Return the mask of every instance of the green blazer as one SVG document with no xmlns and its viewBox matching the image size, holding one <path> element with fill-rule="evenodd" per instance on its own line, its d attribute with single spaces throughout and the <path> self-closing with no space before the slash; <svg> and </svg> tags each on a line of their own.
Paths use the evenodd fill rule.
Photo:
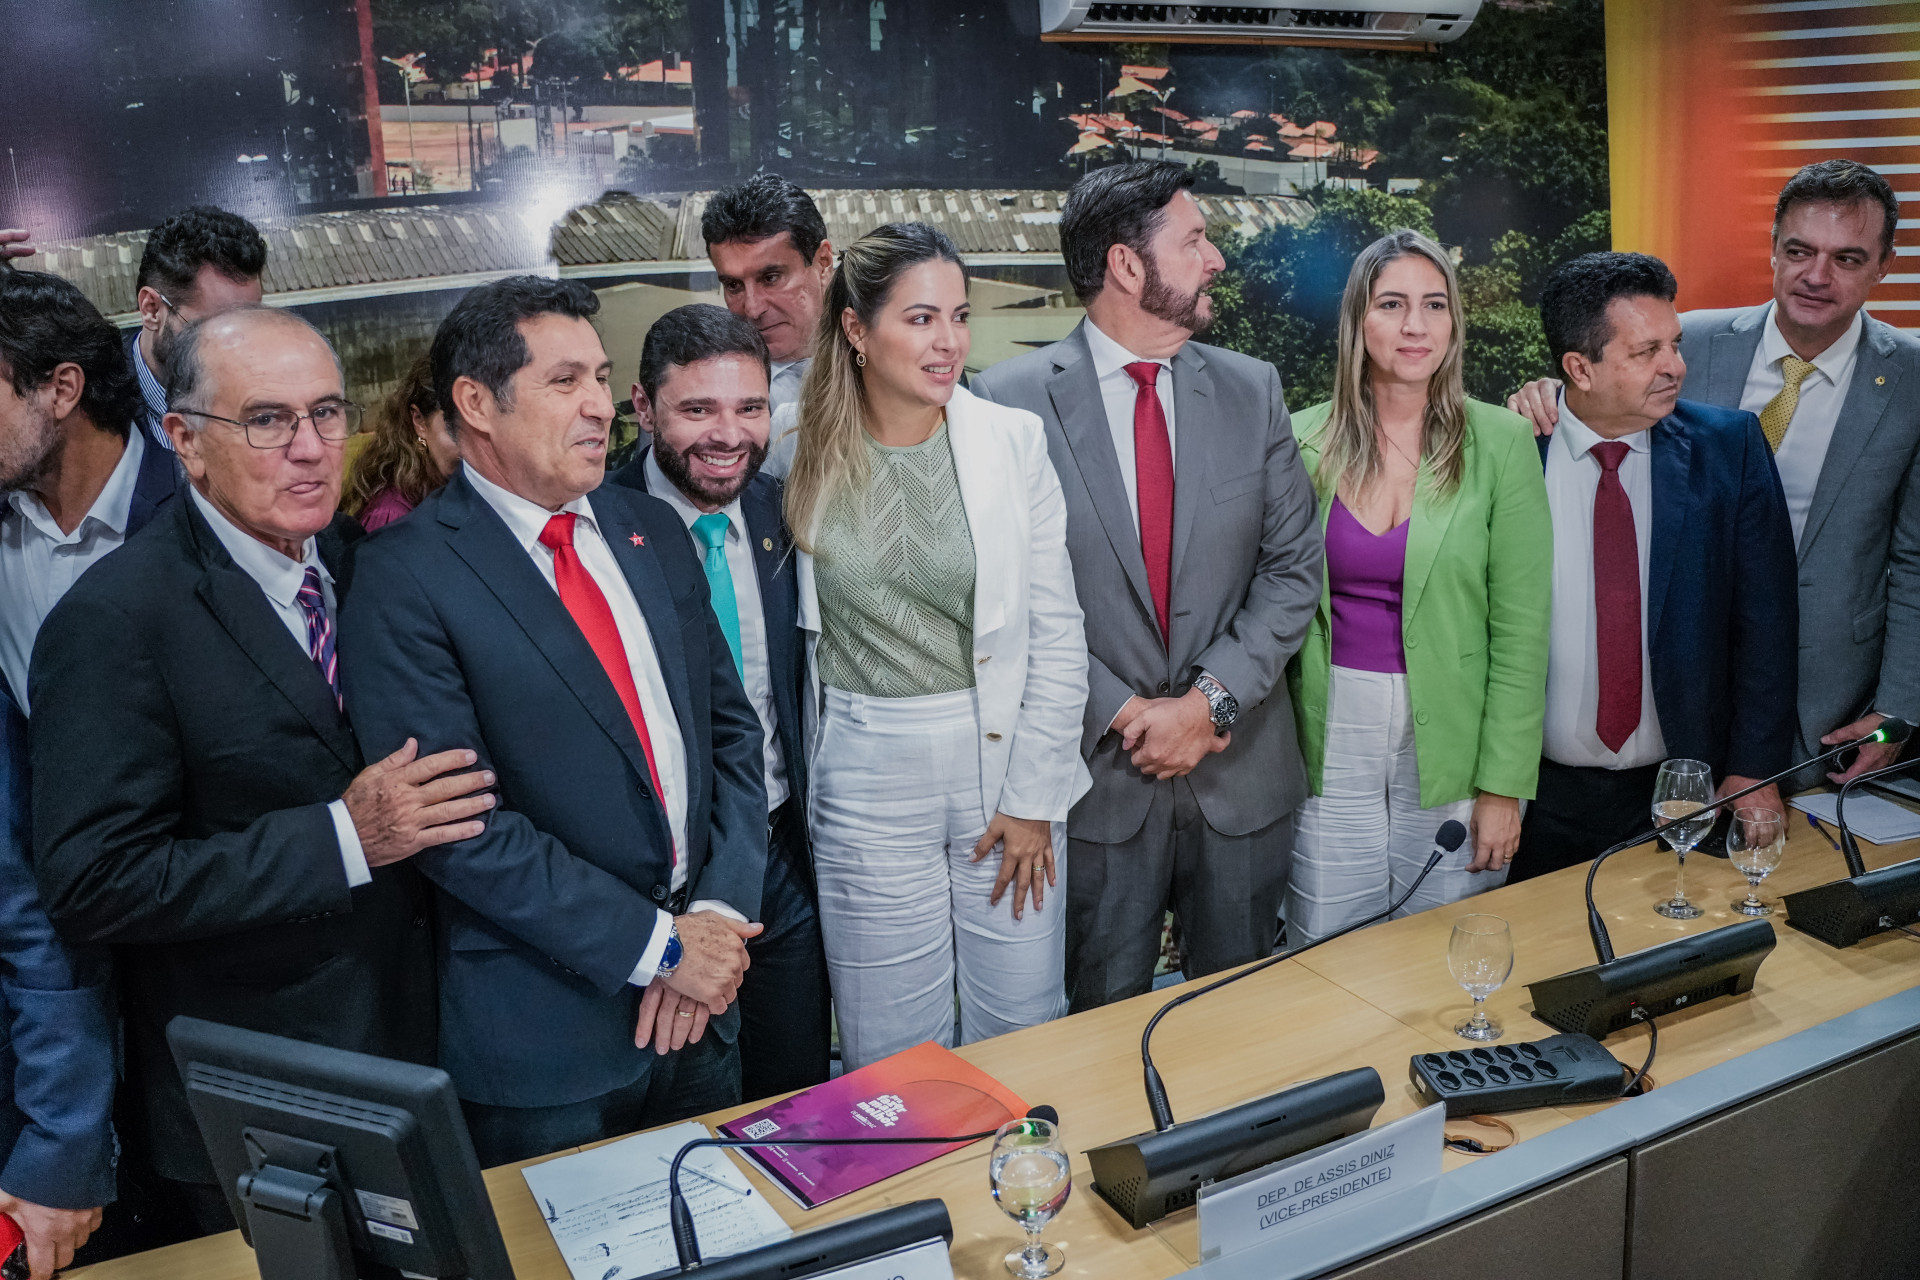
<svg viewBox="0 0 1920 1280">
<path fill-rule="evenodd" d="M 1423 463 L 1416 484 L 1407 544 L 1402 604 L 1403 639 L 1423 808 L 1470 798 L 1480 791 L 1526 799 L 1534 797 L 1542 742 L 1551 603 L 1552 527 L 1539 451 L 1527 420 L 1502 408 L 1468 399 L 1462 481 L 1450 498 L 1439 498 L 1431 470 Z M 1289 666 L 1288 679 L 1313 794 L 1321 794 L 1331 667 L 1329 587 L 1323 583 L 1320 605 L 1303 645 Z M 1323 533 L 1334 490 L 1317 475 L 1329 403 L 1296 414 L 1293 421 L 1303 461 L 1315 481 Z"/>
</svg>

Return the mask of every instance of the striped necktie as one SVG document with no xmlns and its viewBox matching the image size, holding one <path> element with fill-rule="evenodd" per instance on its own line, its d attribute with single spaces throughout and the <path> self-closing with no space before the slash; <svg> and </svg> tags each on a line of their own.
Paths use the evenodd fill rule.
<svg viewBox="0 0 1920 1280">
<path fill-rule="evenodd" d="M 334 692 L 337 707 L 342 707 L 333 629 L 326 605 L 319 573 L 315 567 L 308 566 L 295 598 L 305 614 L 308 652 Z"/>
</svg>

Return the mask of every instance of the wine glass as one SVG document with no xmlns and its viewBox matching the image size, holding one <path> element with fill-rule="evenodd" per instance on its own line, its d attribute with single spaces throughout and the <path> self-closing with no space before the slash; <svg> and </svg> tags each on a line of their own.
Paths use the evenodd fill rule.
<svg viewBox="0 0 1920 1280">
<path fill-rule="evenodd" d="M 1503 1034 L 1500 1024 L 1488 1018 L 1483 1007 L 1485 998 L 1504 984 L 1513 969 L 1514 953 L 1509 924 L 1502 918 L 1484 914 L 1469 914 L 1459 918 L 1454 925 L 1448 951 L 1448 965 L 1453 977 L 1475 999 L 1472 1016 L 1454 1027 L 1456 1034 L 1473 1041 L 1492 1041 Z"/>
<path fill-rule="evenodd" d="M 1697 814 L 1692 820 L 1679 822 L 1662 834 L 1677 855 L 1679 863 L 1672 897 L 1654 905 L 1655 912 L 1672 919 L 1692 919 L 1703 915 L 1703 909 L 1687 900 L 1684 885 L 1685 856 L 1711 830 L 1715 813 L 1707 808 L 1713 799 L 1711 770 L 1704 762 L 1687 759 L 1669 759 L 1659 767 L 1651 811 L 1656 825 Z"/>
<path fill-rule="evenodd" d="M 1771 915 L 1774 909 L 1760 899 L 1757 891 L 1764 878 L 1781 863 L 1784 853 L 1787 821 L 1779 811 L 1763 807 L 1740 807 L 1735 810 L 1727 835 L 1726 844 L 1729 861 L 1748 878 L 1749 887 L 1746 897 L 1731 904 L 1734 911 L 1749 916 Z"/>
<path fill-rule="evenodd" d="M 1041 1242 L 1040 1233 L 1067 1202 L 1071 1188 L 1069 1157 L 1061 1141 L 1057 1123 L 1030 1117 L 1005 1123 L 996 1131 L 989 1164 L 991 1190 L 1000 1208 L 1022 1226 L 1026 1233 L 1025 1245 L 1010 1252 L 1004 1260 L 1009 1273 L 1024 1280 L 1037 1280 L 1057 1274 L 1065 1264 L 1064 1250 Z"/>
</svg>

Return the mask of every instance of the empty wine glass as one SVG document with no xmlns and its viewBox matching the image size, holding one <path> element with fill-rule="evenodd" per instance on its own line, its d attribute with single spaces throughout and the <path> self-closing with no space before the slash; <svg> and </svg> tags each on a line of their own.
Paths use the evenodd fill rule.
<svg viewBox="0 0 1920 1280">
<path fill-rule="evenodd" d="M 1453 977 L 1475 999 L 1471 1018 L 1454 1026 L 1455 1033 L 1468 1040 L 1487 1041 L 1498 1039 L 1503 1032 L 1500 1024 L 1488 1018 L 1483 1007 L 1485 998 L 1504 984 L 1511 973 L 1514 960 L 1513 944 L 1508 923 L 1499 917 L 1482 914 L 1469 914 L 1459 918 L 1454 925 L 1448 951 L 1448 964 Z"/>
<path fill-rule="evenodd" d="M 1675 919 L 1692 919 L 1703 915 L 1703 909 L 1687 900 L 1684 885 L 1685 856 L 1707 835 L 1714 822 L 1714 812 L 1707 809 L 1713 798 L 1712 770 L 1704 762 L 1688 759 L 1669 759 L 1659 767 L 1651 811 L 1656 825 L 1697 815 L 1693 820 L 1679 822 L 1662 834 L 1677 855 L 1678 866 L 1673 896 L 1656 904 L 1654 910 L 1661 915 Z"/>
<path fill-rule="evenodd" d="M 1064 1266 L 1064 1250 L 1043 1244 L 1039 1234 L 1067 1202 L 1071 1188 L 1070 1163 L 1056 1123 L 1030 1117 L 1002 1124 L 994 1137 L 989 1169 L 991 1190 L 1000 1208 L 1022 1226 L 1027 1236 L 1025 1245 L 1010 1252 L 1004 1260 L 1009 1273 L 1024 1280 L 1036 1280 L 1056 1274 Z"/>
<path fill-rule="evenodd" d="M 1784 854 L 1787 823 L 1784 815 L 1773 809 L 1761 807 L 1739 807 L 1735 811 L 1725 840 L 1730 862 L 1747 877 L 1749 886 L 1746 898 L 1731 903 L 1733 911 L 1750 916 L 1772 915 L 1773 908 L 1759 898 L 1757 890 L 1765 877 L 1780 864 Z"/>
</svg>

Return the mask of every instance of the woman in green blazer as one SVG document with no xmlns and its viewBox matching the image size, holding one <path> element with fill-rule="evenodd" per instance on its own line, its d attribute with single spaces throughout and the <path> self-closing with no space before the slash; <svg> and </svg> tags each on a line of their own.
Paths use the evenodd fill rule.
<svg viewBox="0 0 1920 1280">
<path fill-rule="evenodd" d="M 1520 802 L 1534 794 L 1541 743 L 1551 594 L 1551 521 L 1537 448 L 1524 418 L 1465 397 L 1462 380 L 1463 322 L 1451 259 L 1427 237 L 1403 229 L 1370 246 L 1355 263 L 1343 296 L 1336 397 L 1293 418 L 1302 456 L 1319 492 L 1328 563 L 1320 608 L 1288 676 L 1313 793 L 1300 814 L 1285 911 L 1291 945 L 1316 938 L 1386 908 L 1424 867 L 1437 827 L 1451 818 L 1469 824 L 1470 842 L 1437 866 L 1402 913 L 1427 909 L 1502 884 L 1520 832 Z"/>
</svg>

